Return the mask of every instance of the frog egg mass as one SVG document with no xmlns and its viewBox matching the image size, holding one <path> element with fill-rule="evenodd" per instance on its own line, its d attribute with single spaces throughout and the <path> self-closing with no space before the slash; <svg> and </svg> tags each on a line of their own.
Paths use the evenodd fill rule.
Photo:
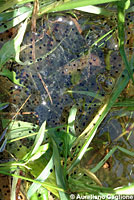
<svg viewBox="0 0 134 200">
<path fill-rule="evenodd" d="M 100 47 L 100 44 L 94 42 L 102 35 L 106 33 L 106 31 L 110 30 L 110 25 L 106 23 L 106 27 L 102 29 L 103 19 L 100 18 L 96 20 L 93 16 L 90 17 L 93 24 L 84 23 L 83 19 L 81 18 L 77 21 L 68 15 L 62 16 L 50 16 L 47 20 L 37 19 L 37 31 L 35 35 L 35 48 L 34 52 L 35 60 L 33 58 L 33 38 L 29 26 L 26 32 L 21 47 L 20 59 L 23 63 L 28 62 L 28 64 L 21 66 L 17 64 L 14 68 L 17 76 L 16 77 L 24 87 L 16 85 L 14 90 L 12 90 L 13 96 L 11 101 L 15 104 L 16 100 L 20 106 L 26 101 L 27 101 L 23 107 L 21 113 L 35 113 L 40 125 L 45 119 L 49 126 L 63 123 L 61 119 L 64 112 L 64 107 L 69 106 L 68 111 L 74 104 L 78 106 L 78 115 L 76 121 L 78 120 L 78 129 L 82 130 L 92 117 L 98 107 L 98 100 L 83 94 L 67 93 L 67 90 L 82 91 L 89 91 L 97 93 L 103 96 L 110 92 L 114 86 L 115 81 L 118 76 L 118 72 L 123 66 L 118 50 L 113 51 L 113 44 L 116 50 L 118 44 L 115 37 L 112 37 Z M 109 73 L 106 69 L 108 64 L 105 60 L 106 55 L 105 54 L 106 51 L 111 51 L 109 58 L 110 68 Z M 28 121 L 34 120 L 27 115 L 19 115 L 18 118 L 25 121 L 30 120 Z M 104 81 L 100 80 L 101 73 L 105 76 Z M 84 35 L 87 30 L 91 29 L 86 36 Z M 97 24 L 99 20 L 100 25 Z M 90 47 L 95 43 L 93 47 Z M 89 103 L 93 101 L 93 104 Z"/>
</svg>

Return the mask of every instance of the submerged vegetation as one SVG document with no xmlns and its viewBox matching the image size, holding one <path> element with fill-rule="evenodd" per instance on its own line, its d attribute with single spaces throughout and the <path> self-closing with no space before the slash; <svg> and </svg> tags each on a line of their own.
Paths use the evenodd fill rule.
<svg viewBox="0 0 134 200">
<path fill-rule="evenodd" d="M 133 56 L 134 36 L 134 3 L 129 0 L 37 0 L 14 0 L 0 2 L 0 98 L 0 113 L 1 131 L 0 140 L 1 144 L 0 149 L 0 199 L 5 200 L 28 199 L 33 200 L 56 199 L 80 199 L 89 197 L 93 199 L 97 198 L 116 199 L 118 195 L 134 195 L 134 175 L 133 167 L 134 163 L 133 138 L 134 82 L 134 60 Z"/>
</svg>

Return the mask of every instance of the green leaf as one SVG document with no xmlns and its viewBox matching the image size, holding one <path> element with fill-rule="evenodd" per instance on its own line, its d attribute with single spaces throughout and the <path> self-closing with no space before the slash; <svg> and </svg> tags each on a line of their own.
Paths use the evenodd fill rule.
<svg viewBox="0 0 134 200">
<path fill-rule="evenodd" d="M 19 139 L 19 140 L 23 138 L 28 137 L 29 133 L 30 130 L 31 134 L 32 137 L 32 133 L 34 136 L 35 134 L 34 135 L 35 131 L 33 131 L 33 128 L 37 131 L 36 129 L 38 129 L 38 125 L 33 126 L 33 124 L 28 122 L 18 121 L 13 121 L 9 124 L 8 128 L 9 130 L 6 136 L 7 136 L 9 144 L 10 142 L 14 142 L 11 140 L 15 140 L 14 141 L 17 140 L 18 137 Z M 2 127 L 5 128 L 5 127 L 6 126 Z"/>
<path fill-rule="evenodd" d="M 11 71 L 7 69 L 3 68 L 3 69 L 0 73 L 0 75 L 8 77 L 13 83 L 20 86 L 25 87 L 24 85 L 20 84 L 19 80 L 17 79 L 16 78 L 16 73 L 13 71 Z"/>
<path fill-rule="evenodd" d="M 2 47 L 0 51 L 0 70 L 1 68 L 9 59 L 14 58 L 17 60 L 19 60 L 20 45 L 21 45 L 23 38 L 27 25 L 27 19 L 21 26 L 16 37 L 12 40 L 5 43 Z"/>
<path fill-rule="evenodd" d="M 38 200 L 38 196 L 36 192 L 35 194 L 32 195 L 30 199 L 31 200 Z"/>
<path fill-rule="evenodd" d="M 33 162 L 28 163 L 28 167 L 30 167 L 31 168 L 30 173 L 36 180 L 37 178 L 43 171 L 47 165 L 50 160 L 52 156 L 52 154 L 50 154 L 50 152 L 51 150 L 49 149 L 50 151 L 48 151 L 38 159 Z M 50 172 L 52 173 L 49 176 L 43 183 L 44 183 L 48 184 L 47 183 L 55 187 L 55 188 L 50 188 L 52 187 L 46 186 L 45 188 L 49 191 L 53 193 L 56 197 L 59 197 L 58 190 L 58 186 L 56 184 L 56 180 L 54 171 L 52 171 L 53 168 L 50 169 L 50 170 L 46 172 L 46 174 Z M 56 186 L 57 188 L 56 190 Z"/>
<path fill-rule="evenodd" d="M 14 27 L 19 24 L 23 21 L 28 17 L 29 17 L 32 12 L 32 9 L 28 7 L 23 7 L 19 8 L 10 12 L 5 12 L 0 14 L 0 21 L 4 23 L 4 25 L 0 26 L 0 33 L 3 32 L 4 32 L 9 29 L 13 27 Z"/>
</svg>

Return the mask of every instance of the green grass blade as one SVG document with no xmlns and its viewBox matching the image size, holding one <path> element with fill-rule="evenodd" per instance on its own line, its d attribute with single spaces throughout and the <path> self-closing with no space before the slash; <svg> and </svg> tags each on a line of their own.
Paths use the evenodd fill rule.
<svg viewBox="0 0 134 200">
<path fill-rule="evenodd" d="M 63 188 L 64 191 L 66 190 L 66 184 L 64 178 L 63 167 L 62 169 L 61 164 L 59 152 L 55 141 L 52 135 L 51 139 L 53 144 L 53 161 L 55 168 L 56 181 L 58 186 L 62 188 Z M 66 193 L 65 192 L 63 192 L 59 191 L 60 199 L 63 200 L 61 199 L 67 200 L 69 199 Z"/>
<path fill-rule="evenodd" d="M 0 143 L 2 140 L 5 136 L 7 132 L 8 128 L 5 128 L 5 129 L 1 135 L 0 138 Z"/>
<path fill-rule="evenodd" d="M 117 146 L 120 151 L 130 156 L 134 156 L 134 152 L 128 150 L 122 147 L 118 146 Z"/>
<path fill-rule="evenodd" d="M 33 148 L 32 153 L 31 151 L 31 155 L 35 154 L 35 153 L 38 149 L 41 144 L 42 144 L 44 137 L 46 125 L 46 120 L 42 125 L 39 131 L 37 136 L 36 137 L 35 141 L 32 148 Z"/>
<path fill-rule="evenodd" d="M 116 145 L 115 147 L 111 149 L 109 153 L 96 165 L 97 166 L 92 169 L 91 170 L 92 173 L 94 173 L 98 171 L 110 157 L 111 155 L 112 157 L 112 154 L 116 151 L 118 147 Z"/>
<path fill-rule="evenodd" d="M 73 162 L 71 166 L 68 170 L 69 173 L 78 163 L 82 158 L 86 151 L 93 138 L 95 134 L 97 129 L 114 104 L 116 100 L 119 96 L 120 94 L 126 86 L 129 80 L 129 76 L 127 70 L 124 70 L 121 76 L 117 82 L 116 87 L 114 88 L 112 93 L 111 96 L 106 99 L 103 105 L 102 105 L 94 119 L 92 121 L 82 133 L 76 140 L 74 143 L 74 146 L 76 146 L 82 139 L 86 134 L 87 138 L 84 144 L 80 150 L 76 158 Z"/>
<path fill-rule="evenodd" d="M 42 155 L 46 153 L 46 152 L 49 148 L 49 143 L 45 144 L 40 146 L 39 147 L 36 152 L 37 153 L 35 153 L 31 156 L 32 151 L 29 152 L 27 156 L 26 154 L 27 162 L 29 162 L 39 159 Z"/>
<path fill-rule="evenodd" d="M 125 35 L 124 27 L 125 23 L 125 11 L 128 7 L 126 9 L 126 2 L 131 2 L 128 0 L 122 0 L 121 2 L 117 2 L 117 7 L 118 21 L 118 31 L 119 47 L 124 47 Z"/>
<path fill-rule="evenodd" d="M 70 0 L 65 0 L 65 3 L 60 4 L 56 6 L 57 7 L 51 9 L 51 10 L 48 11 L 50 12 L 54 12 L 73 9 L 80 7 L 92 5 L 95 5 L 100 4 L 114 2 L 118 0 L 93 0 L 95 1 L 91 0 L 75 0 L 71 1 L 73 0 L 68 1 Z"/>
<path fill-rule="evenodd" d="M 11 200 L 16 200 L 16 190 L 18 179 L 17 177 L 13 177 L 11 191 Z M 16 175 L 19 175 L 20 171 L 18 168 L 15 172 Z"/>
<path fill-rule="evenodd" d="M 8 107 L 9 105 L 9 103 L 0 103 L 0 111 Z"/>
<path fill-rule="evenodd" d="M 70 111 L 68 119 L 67 133 L 65 138 L 64 141 L 66 145 L 65 146 L 64 154 L 65 158 L 64 170 L 66 174 L 66 172 L 67 158 L 70 147 L 72 144 L 74 142 L 76 133 L 75 132 L 75 128 L 74 123 L 75 125 L 75 119 L 77 111 L 77 108 L 74 106 L 73 106 Z M 71 133 L 71 134 L 68 133 L 72 132 Z"/>
<path fill-rule="evenodd" d="M 113 105 L 116 107 L 134 107 L 134 99 L 125 99 L 125 100 L 117 102 Z"/>
<path fill-rule="evenodd" d="M 38 200 L 45 200 L 49 200 L 49 195 L 48 190 L 44 188 L 41 186 L 38 190 L 37 192 L 38 196 L 39 197 L 41 198 L 39 199 L 38 197 Z"/>
<path fill-rule="evenodd" d="M 109 153 L 96 165 L 97 166 L 92 169 L 91 170 L 92 173 L 96 173 L 104 164 L 112 155 L 117 149 L 118 149 L 124 153 L 125 153 L 130 156 L 134 156 L 134 152 L 132 152 L 126 149 L 119 146 L 115 146 L 115 147 L 111 149 Z"/>
<path fill-rule="evenodd" d="M 96 47 L 94 46 L 98 45 L 99 41 L 100 43 L 102 39 L 103 40 L 105 38 L 106 38 L 105 41 L 107 41 L 107 39 L 110 38 L 112 33 L 114 33 L 115 29 L 113 29 L 109 31 L 105 34 L 100 37 L 98 37 L 100 38 L 96 40 L 91 46 L 91 48 Z M 99 46 L 100 47 L 102 45 L 104 45 L 104 42 Z M 108 36 L 109 36 L 109 37 L 108 37 Z"/>
<path fill-rule="evenodd" d="M 44 183 L 46 182 L 43 183 L 39 181 L 35 180 L 33 180 L 33 179 L 18 175 L 14 174 L 4 171 L 3 172 L 0 168 L 0 174 L 3 174 L 15 177 L 19 178 L 23 180 L 30 181 L 28 182 L 33 182 L 39 184 L 40 184 L 44 187 L 46 188 L 47 187 L 58 190 L 59 191 L 65 191 L 63 189 L 52 185 L 53 184 Z"/>
<path fill-rule="evenodd" d="M 74 128 L 75 119 L 77 111 L 77 108 L 74 106 L 73 106 L 70 111 L 68 119 L 68 128 L 67 126 L 68 131 L 67 131 L 68 133 L 70 128 L 71 134 L 72 132 L 75 136 L 75 126 Z"/>
<path fill-rule="evenodd" d="M 0 148 L 0 152 L 3 152 L 5 149 L 7 143 L 7 139 L 6 137 Z"/>
<path fill-rule="evenodd" d="M 105 100 L 104 99 L 101 95 L 94 93 L 96 92 L 84 91 L 78 91 L 68 90 L 67 93 L 72 94 L 73 93 L 85 95 L 92 97 L 101 101 Z"/>
<path fill-rule="evenodd" d="M 123 60 L 126 68 L 128 71 L 129 76 L 132 80 L 134 84 L 133 73 L 128 62 L 127 57 L 125 51 L 124 43 L 125 39 L 125 10 L 129 7 L 130 1 L 131 0 L 122 0 L 121 4 L 120 2 L 117 3 L 118 13 L 118 31 L 119 47 L 120 53 Z"/>
<path fill-rule="evenodd" d="M 129 76 L 132 80 L 134 85 L 133 72 L 134 71 L 132 71 L 128 62 L 127 58 L 124 47 L 120 47 L 119 50 L 120 48 L 120 53 L 123 60 L 125 64 L 126 69 L 128 70 Z"/>
<path fill-rule="evenodd" d="M 103 8 L 102 8 L 95 6 L 86 6 L 82 7 L 76 8 L 76 10 L 83 11 L 83 12 L 97 14 L 106 16 L 110 17 L 109 16 L 113 15 L 113 12 L 110 11 Z"/>
<path fill-rule="evenodd" d="M 37 180 L 41 180 L 39 181 L 43 182 L 48 178 L 51 173 L 50 171 L 53 167 L 53 157 L 52 157 L 45 168 L 44 169 L 41 173 L 36 179 Z M 29 198 L 38 190 L 41 185 L 42 184 L 33 183 L 30 187 L 27 193 L 28 198 Z"/>
<path fill-rule="evenodd" d="M 9 125 L 9 130 L 7 134 L 8 141 L 6 142 L 10 143 L 14 142 L 18 140 L 20 140 L 24 138 L 31 137 L 34 139 L 35 138 L 33 137 L 37 135 L 39 130 L 39 126 L 35 124 L 34 123 L 34 127 L 32 123 L 28 122 L 21 121 L 17 120 L 19 121 L 12 121 Z M 65 127 L 68 125 L 61 125 L 63 126 L 58 126 L 55 128 L 51 128 L 45 129 L 45 133 L 47 133 L 50 129 L 50 131 L 53 130 Z M 8 120 L 2 120 L 3 124 L 3 128 L 6 128 L 8 122 L 6 121 Z M 44 142 L 46 137 L 47 139 L 47 135 L 45 134 L 44 134 L 44 140 L 43 140 Z"/>
</svg>

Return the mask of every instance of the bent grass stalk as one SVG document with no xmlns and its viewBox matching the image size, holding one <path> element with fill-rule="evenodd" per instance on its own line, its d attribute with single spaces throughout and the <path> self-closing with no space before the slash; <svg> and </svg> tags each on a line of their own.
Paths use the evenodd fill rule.
<svg viewBox="0 0 134 200">
<path fill-rule="evenodd" d="M 118 98 L 120 94 L 126 86 L 129 80 L 129 76 L 127 71 L 125 70 L 124 70 L 121 75 L 116 84 L 112 92 L 111 96 L 106 97 L 105 103 L 102 105 L 98 112 L 98 113 L 92 121 L 82 133 L 76 140 L 74 143 L 73 147 L 77 145 L 81 139 L 85 137 L 86 136 L 87 138 L 84 144 L 81 148 L 77 156 L 70 167 L 69 167 L 67 172 L 69 173 L 80 161 L 85 153 L 88 147 L 96 133 L 97 129 L 103 120 L 110 110 L 114 104 L 117 98 Z"/>
</svg>

